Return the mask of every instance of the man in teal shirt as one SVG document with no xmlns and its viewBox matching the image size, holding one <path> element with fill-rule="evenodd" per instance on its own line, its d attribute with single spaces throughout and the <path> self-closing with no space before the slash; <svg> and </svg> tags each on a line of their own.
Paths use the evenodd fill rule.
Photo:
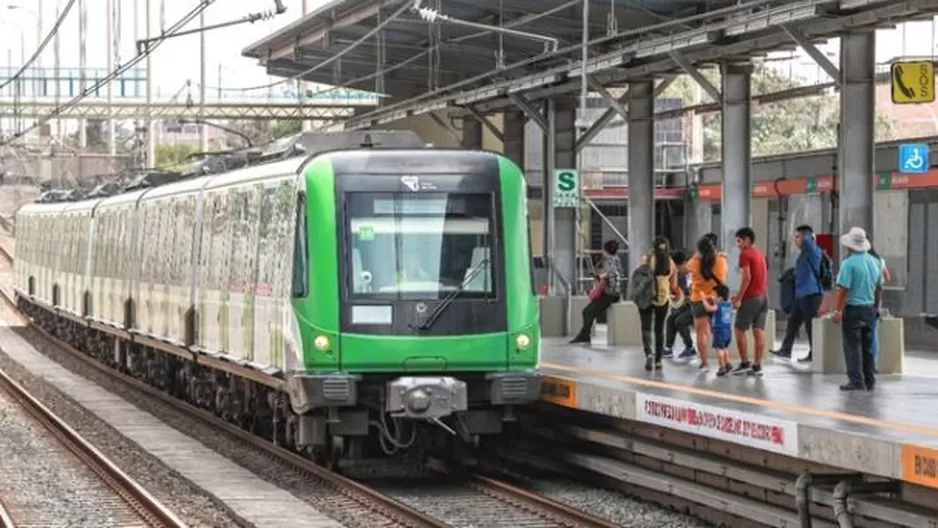
<svg viewBox="0 0 938 528">
<path fill-rule="evenodd" d="M 845 391 L 864 390 L 873 390 L 875 383 L 875 364 L 872 352 L 873 332 L 878 314 L 877 310 L 882 292 L 882 274 L 879 260 L 868 253 L 871 247 L 865 231 L 855 226 L 839 240 L 846 249 L 848 255 L 842 261 L 837 280 L 836 308 L 833 315 L 834 321 L 842 324 L 843 349 L 849 382 L 839 388 Z"/>
</svg>

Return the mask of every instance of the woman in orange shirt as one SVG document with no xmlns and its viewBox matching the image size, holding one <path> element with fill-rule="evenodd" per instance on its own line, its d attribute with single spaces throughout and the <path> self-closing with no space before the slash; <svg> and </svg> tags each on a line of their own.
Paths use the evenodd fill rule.
<svg viewBox="0 0 938 528">
<path fill-rule="evenodd" d="M 701 358 L 700 370 L 705 373 L 708 369 L 708 351 L 710 343 L 710 316 L 704 305 L 704 299 L 715 298 L 715 290 L 718 285 L 725 284 L 728 274 L 728 264 L 725 254 L 719 253 L 711 236 L 704 236 L 697 243 L 697 253 L 688 261 L 687 268 L 691 278 L 690 297 L 692 314 L 694 318 L 698 350 Z"/>
</svg>

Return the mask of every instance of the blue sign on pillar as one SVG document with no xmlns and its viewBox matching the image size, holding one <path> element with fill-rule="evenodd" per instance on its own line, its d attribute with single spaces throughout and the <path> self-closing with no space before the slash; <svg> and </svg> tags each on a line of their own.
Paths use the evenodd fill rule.
<svg viewBox="0 0 938 528">
<path fill-rule="evenodd" d="M 910 144 L 899 144 L 899 165 L 898 170 L 902 173 L 924 173 L 928 172 L 930 167 L 929 158 L 929 145 L 922 143 L 914 143 Z"/>
</svg>

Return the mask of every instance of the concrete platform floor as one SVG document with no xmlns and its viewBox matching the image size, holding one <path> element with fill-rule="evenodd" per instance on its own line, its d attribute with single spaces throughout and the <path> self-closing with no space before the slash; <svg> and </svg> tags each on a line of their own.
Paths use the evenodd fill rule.
<svg viewBox="0 0 938 528">
<path fill-rule="evenodd" d="M 591 345 L 568 345 L 566 339 L 545 339 L 542 348 L 542 371 L 549 376 L 542 398 L 564 406 L 672 428 L 852 470 L 911 481 L 938 488 L 938 478 L 921 467 L 938 464 L 938 354 L 912 351 L 907 354 L 907 375 L 881 376 L 874 391 L 843 392 L 838 389 L 846 377 L 811 374 L 809 366 L 769 355 L 763 362 L 764 376 L 729 376 L 717 378 L 713 367 L 709 373 L 699 373 L 696 364 L 665 359 L 663 372 L 645 372 L 643 353 L 639 347 L 618 348 L 606 346 L 602 328 Z M 793 356 L 797 358 L 807 354 L 807 343 L 796 344 Z"/>
</svg>

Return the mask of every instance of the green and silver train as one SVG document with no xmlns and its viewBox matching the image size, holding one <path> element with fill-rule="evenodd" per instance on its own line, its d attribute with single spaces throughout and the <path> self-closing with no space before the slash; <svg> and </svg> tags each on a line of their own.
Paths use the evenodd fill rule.
<svg viewBox="0 0 938 528">
<path fill-rule="evenodd" d="M 340 142 L 356 148 L 322 152 L 89 200 L 24 205 L 16 214 L 16 284 L 20 307 L 40 324 L 106 362 L 276 440 L 333 457 L 348 449 L 350 438 L 364 446 L 380 446 L 387 454 L 410 446 L 420 427 L 472 441 L 485 434 L 499 434 L 515 406 L 531 404 L 539 395 L 539 314 L 533 279 L 525 180 L 518 166 L 496 153 L 416 147 L 395 149 L 360 147 L 364 134 L 344 132 Z M 335 145 L 335 136 L 316 136 L 307 143 Z"/>
</svg>

